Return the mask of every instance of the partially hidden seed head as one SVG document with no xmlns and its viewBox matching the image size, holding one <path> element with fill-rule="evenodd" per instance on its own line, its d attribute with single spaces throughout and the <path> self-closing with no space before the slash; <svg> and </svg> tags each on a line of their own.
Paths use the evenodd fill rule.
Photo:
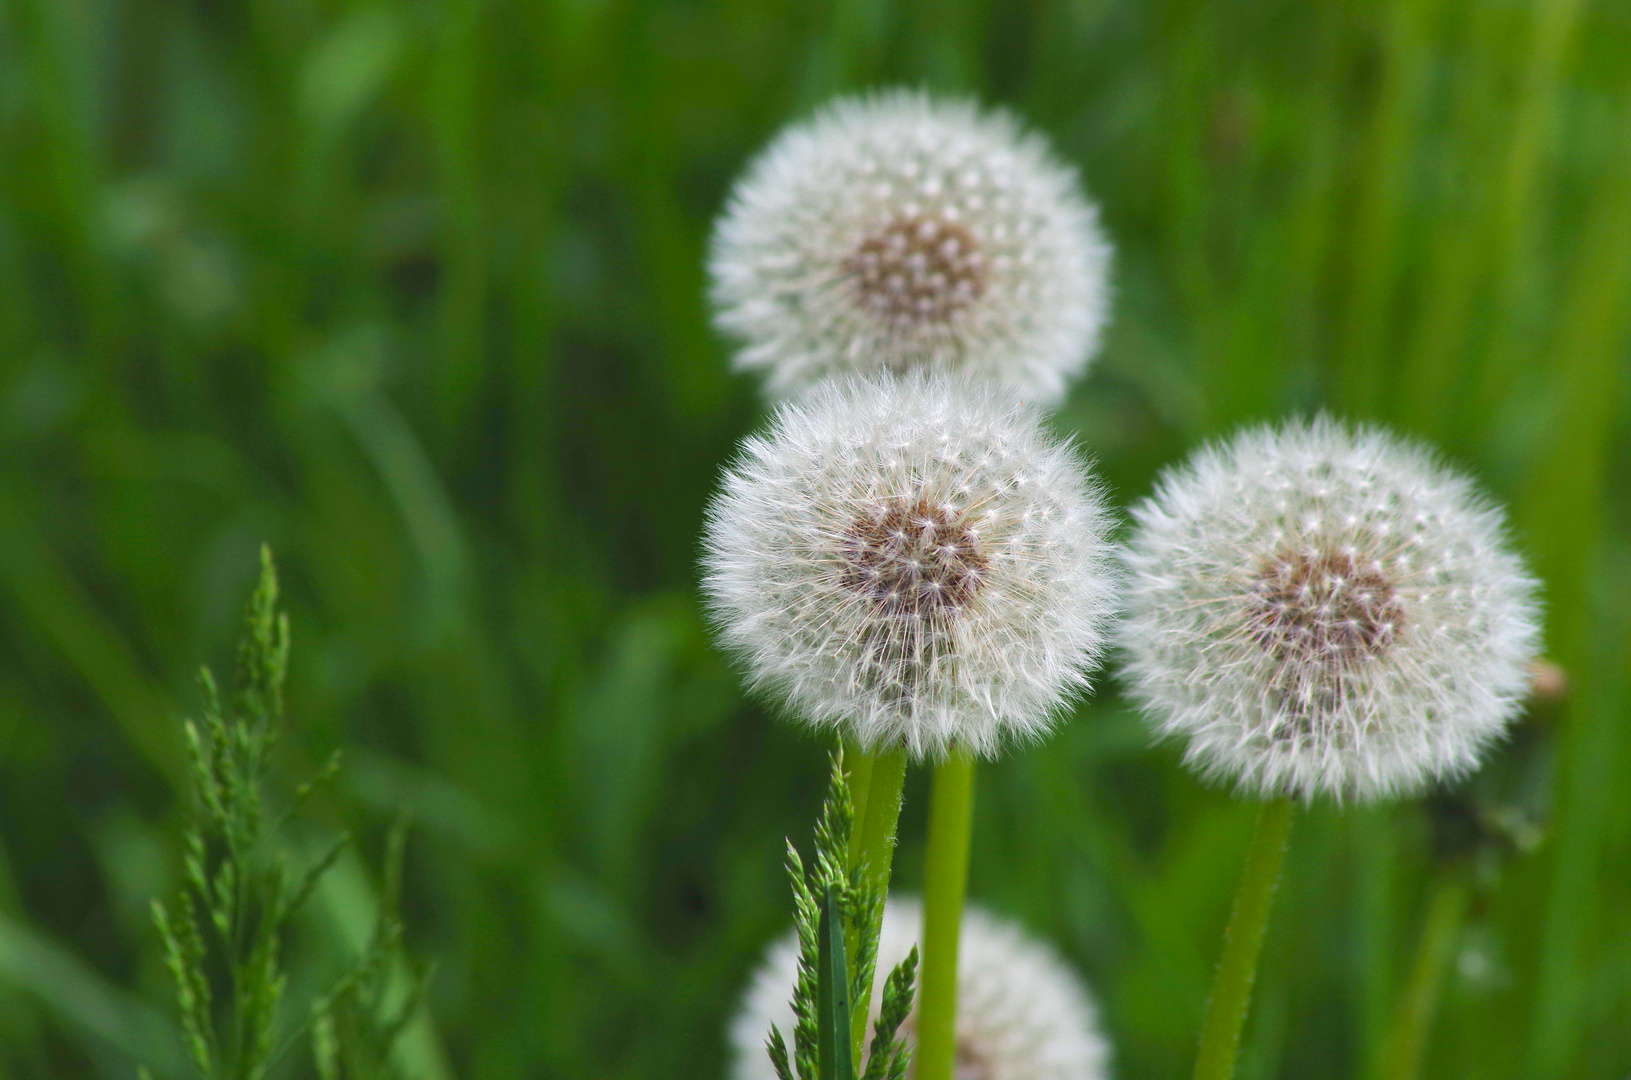
<svg viewBox="0 0 1631 1080">
<path fill-rule="evenodd" d="M 865 235 L 842 266 L 851 278 L 857 305 L 907 330 L 926 324 L 945 324 L 983 296 L 988 282 L 982 247 L 962 224 L 939 215 L 918 214 L 892 217 Z"/>
<path fill-rule="evenodd" d="M 964 911 L 958 960 L 955 1075 L 958 1080 L 1102 1080 L 1109 1075 L 1110 1046 L 1101 1030 L 1097 1006 L 1079 977 L 1054 949 L 1010 922 L 971 904 Z M 732 1080 L 772 1080 L 776 1077 L 764 1048 L 772 1024 L 789 1037 L 794 1018 L 789 1002 L 798 972 L 798 942 L 791 933 L 773 943 L 749 985 L 729 1033 L 733 1051 Z M 876 1021 L 884 977 L 919 941 L 923 905 L 914 897 L 894 896 L 886 905 L 878 947 L 871 1021 Z M 916 1009 L 899 1029 L 904 1042 L 916 1044 Z"/>
<path fill-rule="evenodd" d="M 1110 248 L 1072 170 L 1058 160 L 1042 139 L 1003 113 L 982 110 L 971 103 L 900 91 L 838 100 L 777 136 L 740 178 L 715 228 L 709 258 L 717 327 L 737 343 L 736 366 L 764 374 L 766 394 L 778 399 L 834 375 L 924 371 L 965 374 L 989 380 L 1033 402 L 1052 403 L 1095 354 L 1108 314 Z"/>
</svg>

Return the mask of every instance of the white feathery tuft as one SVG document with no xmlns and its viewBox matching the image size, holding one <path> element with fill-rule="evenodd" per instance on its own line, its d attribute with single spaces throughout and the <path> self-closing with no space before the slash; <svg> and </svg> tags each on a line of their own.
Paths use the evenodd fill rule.
<svg viewBox="0 0 1631 1080">
<path fill-rule="evenodd" d="M 1083 198 L 1074 171 L 1057 160 L 1041 137 L 1026 131 L 1006 113 L 982 111 L 972 102 L 937 99 L 920 92 L 897 91 L 839 100 L 776 138 L 739 180 L 713 237 L 710 264 L 716 324 L 741 345 L 735 365 L 765 374 L 767 394 L 777 398 L 830 375 L 920 369 L 965 372 L 998 381 L 1033 402 L 1055 403 L 1096 351 L 1108 315 L 1110 247 L 1101 232 L 1096 208 Z"/>
<path fill-rule="evenodd" d="M 1351 430 L 1324 417 L 1311 422 L 1253 429 L 1202 450 L 1163 476 L 1152 496 L 1135 509 L 1126 615 L 1121 631 L 1130 690 L 1163 735 L 1187 741 L 1186 761 L 1199 771 L 1259 794 L 1375 801 L 1470 771 L 1520 708 L 1538 638 L 1536 585 L 1506 540 L 1502 513 L 1425 449 L 1376 429 Z"/>
<path fill-rule="evenodd" d="M 1097 1010 L 1080 979 L 1054 951 L 1013 924 L 971 906 L 964 909 L 959 948 L 956 1076 L 961 1080 L 1104 1080 L 1108 1075 L 1109 1045 L 1100 1031 Z M 750 984 L 728 1034 L 733 1052 L 732 1080 L 775 1080 L 765 1045 L 772 1023 L 790 1040 L 794 1020 L 790 1004 L 799 948 L 791 933 L 774 943 Z M 911 897 L 891 897 L 886 908 L 880 937 L 868 1042 L 878 1013 L 884 979 L 919 940 L 922 917 L 921 901 Z M 916 1007 L 900 1030 L 911 1044 Z"/>
<path fill-rule="evenodd" d="M 1073 449 L 1044 433 L 1038 412 L 972 380 L 912 376 L 828 382 L 779 408 L 765 434 L 749 439 L 710 508 L 705 540 L 705 590 L 723 641 L 744 663 L 754 688 L 771 693 L 811 726 L 848 733 L 869 750 L 898 745 L 917 758 L 940 756 L 955 745 L 991 757 L 1006 740 L 1040 738 L 1068 697 L 1089 687 L 1088 674 L 1106 642 L 1118 581 L 1102 494 Z"/>
</svg>

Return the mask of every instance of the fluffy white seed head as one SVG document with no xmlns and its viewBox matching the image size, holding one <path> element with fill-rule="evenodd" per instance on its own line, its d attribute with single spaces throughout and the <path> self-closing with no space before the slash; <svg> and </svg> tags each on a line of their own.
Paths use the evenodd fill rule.
<svg viewBox="0 0 1631 1080">
<path fill-rule="evenodd" d="M 841 730 L 867 747 L 901 746 L 917 757 L 941 755 L 953 744 L 990 757 L 1006 739 L 1040 737 L 1065 699 L 1088 685 L 1087 673 L 1102 651 L 1117 584 L 1102 496 L 1073 449 L 1045 434 L 1036 411 L 972 380 L 934 376 L 831 381 L 780 407 L 766 433 L 748 441 L 711 507 L 705 545 L 705 587 L 722 640 L 741 658 L 752 682 L 815 727 Z"/>
<path fill-rule="evenodd" d="M 1187 740 L 1186 760 L 1200 771 L 1258 793 L 1376 800 L 1469 771 L 1519 708 L 1538 637 L 1535 584 L 1506 542 L 1502 514 L 1422 448 L 1373 429 L 1351 430 L 1322 417 L 1311 423 L 1250 430 L 1205 449 L 1163 476 L 1153 496 L 1135 509 L 1127 616 L 1122 628 L 1130 689 L 1162 734 Z"/>
<path fill-rule="evenodd" d="M 1109 247 L 1099 229 L 1096 209 L 1081 196 L 1075 173 L 1057 160 L 1039 136 L 1025 132 L 1009 115 L 910 91 L 843 99 L 779 135 L 740 179 L 713 237 L 710 265 L 717 326 L 741 343 L 736 366 L 764 373 L 767 393 L 777 397 L 834 373 L 921 369 L 966 372 L 997 380 L 1034 402 L 1054 402 L 1096 350 L 1108 310 Z"/>
<path fill-rule="evenodd" d="M 1109 1046 L 1100 1032 L 1096 1008 L 1076 975 L 1049 947 L 1029 937 L 1016 926 L 972 906 L 965 909 L 959 944 L 956 1080 L 1101 1080 L 1108 1075 Z M 772 1024 L 778 1026 L 791 1046 L 793 1015 L 790 1004 L 796 972 L 798 945 L 792 933 L 774 943 L 748 988 L 741 1008 L 730 1028 L 733 1080 L 775 1080 L 765 1045 Z M 892 896 L 886 908 L 880 938 L 868 1042 L 879 1008 L 884 979 L 919 941 L 922 915 L 918 899 Z M 901 1029 L 907 1043 L 912 1042 L 916 1007 Z"/>
</svg>

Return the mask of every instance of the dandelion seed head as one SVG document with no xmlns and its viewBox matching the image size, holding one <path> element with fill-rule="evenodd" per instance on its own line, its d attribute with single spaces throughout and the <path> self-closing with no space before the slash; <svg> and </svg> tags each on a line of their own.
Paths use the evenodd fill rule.
<svg viewBox="0 0 1631 1080">
<path fill-rule="evenodd" d="M 1051 948 L 1029 936 L 1015 925 L 971 905 L 964 910 L 959 947 L 955 1074 L 958 1080 L 1103 1080 L 1108 1074 L 1109 1046 L 1100 1029 L 1097 1009 L 1079 978 Z M 775 1080 L 764 1045 L 773 1023 L 790 1039 L 794 1019 L 790 1005 L 798 955 L 797 941 L 791 933 L 773 944 L 745 993 L 743 1003 L 730 1028 L 734 1080 Z M 885 912 L 880 936 L 868 1041 L 879 1008 L 884 979 L 920 940 L 922 903 L 913 897 L 891 897 Z M 914 1042 L 915 1007 L 900 1030 L 908 1044 Z"/>
<path fill-rule="evenodd" d="M 764 373 L 767 393 L 779 397 L 832 374 L 922 369 L 961 371 L 996 380 L 1036 402 L 1055 402 L 1095 352 L 1107 314 L 1110 249 L 1072 171 L 1057 160 L 1041 138 L 1025 131 L 1005 113 L 982 111 L 973 104 L 898 91 L 841 100 L 780 134 L 740 179 L 716 228 L 709 260 L 717 325 L 741 345 L 736 366 Z"/>
<path fill-rule="evenodd" d="M 1007 741 L 1039 737 L 1072 694 L 1085 689 L 1106 637 L 1117 583 L 1102 496 L 1073 449 L 1045 434 L 1036 411 L 969 379 L 916 375 L 832 382 L 780 407 L 766 434 L 749 440 L 711 508 L 705 544 L 705 589 L 723 641 L 741 660 L 753 684 L 814 726 L 841 730 L 867 747 L 902 746 L 917 757 L 939 756 L 955 744 L 989 757 Z"/>
<path fill-rule="evenodd" d="M 1424 450 L 1375 429 L 1351 430 L 1324 418 L 1311 423 L 1254 429 L 1212 446 L 1165 474 L 1153 495 L 1135 509 L 1126 618 L 1121 629 L 1129 688 L 1162 734 L 1186 741 L 1186 760 L 1203 773 L 1260 794 L 1374 800 L 1418 790 L 1434 780 L 1467 772 L 1515 714 L 1523 697 L 1538 636 L 1535 584 L 1506 541 L 1502 514 Z"/>
</svg>

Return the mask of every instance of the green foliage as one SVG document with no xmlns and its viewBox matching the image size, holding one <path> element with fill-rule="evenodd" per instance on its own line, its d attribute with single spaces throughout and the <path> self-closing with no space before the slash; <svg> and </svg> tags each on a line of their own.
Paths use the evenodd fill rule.
<svg viewBox="0 0 1631 1080">
<path fill-rule="evenodd" d="M 286 791 L 342 746 L 347 766 L 310 815 L 374 837 L 407 805 L 416 831 L 401 910 L 437 954 L 436 1029 L 410 1023 L 398 1044 L 404 1072 L 422 1078 L 614 1080 L 725 1075 L 725 1027 L 763 947 L 788 927 L 781 842 L 806 831 L 826 787 L 825 749 L 748 701 L 709 637 L 693 588 L 700 518 L 723 462 L 764 413 L 708 324 L 703 263 L 709 229 L 732 178 L 778 126 L 836 92 L 898 82 L 977 96 L 1020 112 L 1080 168 L 1116 246 L 1114 317 L 1104 352 L 1054 420 L 1091 452 L 1119 505 L 1147 493 L 1155 470 L 1236 423 L 1316 408 L 1389 423 L 1439 444 L 1514 512 L 1516 538 L 1546 581 L 1549 653 L 1570 675 L 1569 699 L 1532 715 L 1466 790 L 1515 792 L 1544 841 L 1480 862 L 1423 1073 L 1444 1080 L 1587 1080 L 1631 1074 L 1631 639 L 1631 475 L 1626 404 L 1631 286 L 1631 30 L 1622 0 L 983 0 L 941 5 L 409 0 L 5 0 L 0 18 L 0 1073 L 18 1080 L 127 1080 L 139 1059 L 167 1079 L 170 1032 L 132 1003 L 173 994 L 154 952 L 148 898 L 176 890 L 191 782 L 179 724 L 199 661 L 235 640 L 259 540 L 273 541 L 299 637 L 271 791 Z M 1187 1070 L 1252 811 L 1194 782 L 1169 749 L 1154 749 L 1107 673 L 1056 736 L 981 770 L 970 896 L 1058 945 L 1099 997 L 1120 1080 L 1157 1080 Z M 1365 1075 L 1404 987 L 1436 870 L 1431 824 L 1417 807 L 1308 815 L 1287 868 L 1241 1064 L 1251 1079 Z M 378 899 L 345 855 L 314 892 L 280 960 L 292 1020 L 368 942 Z M 898 889 L 921 883 L 924 790 L 910 781 L 895 865 Z M 284 1058 L 295 1078 L 315 1068 L 304 1051 Z"/>
<path fill-rule="evenodd" d="M 277 838 L 283 821 L 340 771 L 337 754 L 320 773 L 297 790 L 289 807 L 277 816 L 268 816 L 264 788 L 283 719 L 283 691 L 289 656 L 289 619 L 278 607 L 278 583 L 269 548 L 261 548 L 261 577 L 250 603 L 230 708 L 225 708 L 211 671 L 203 669 L 199 679 L 204 707 L 202 725 L 185 723 L 195 797 L 193 825 L 185 833 L 184 890 L 172 904 L 153 901 L 154 917 L 176 988 L 184 1039 L 198 1074 L 207 1080 L 261 1080 L 304 1027 L 278 1041 L 278 1011 L 288 983 L 280 958 L 292 924 L 349 841 L 343 834 L 310 866 L 296 874 Z M 392 1020 L 382 1021 L 385 966 L 398 958 L 403 928 L 396 915 L 405 827 L 399 826 L 391 838 L 386 885 L 376 932 L 355 968 L 311 1008 L 317 1062 L 322 1080 L 383 1080 L 394 1075 L 389 1066 L 390 1049 L 424 990 L 422 974 Z M 218 966 L 225 974 L 226 1000 L 218 1004 L 211 986 Z"/>
<path fill-rule="evenodd" d="M 886 981 L 881 1000 L 880 1015 L 874 1026 L 874 1032 L 863 1080 L 901 1080 L 911 1059 L 906 1043 L 897 1038 L 897 1032 L 911 1010 L 914 992 L 914 982 L 917 963 L 917 950 L 914 945 L 906 958 L 892 970 Z"/>
<path fill-rule="evenodd" d="M 154 915 L 174 980 L 188 1049 L 200 1075 L 215 1080 L 260 1080 L 272 1063 L 277 1010 L 287 985 L 278 960 L 287 926 L 340 850 L 339 844 L 294 882 L 283 859 L 266 851 L 267 817 L 261 789 L 279 732 L 289 647 L 288 618 L 277 609 L 277 581 L 269 550 L 263 548 L 261 578 L 250 604 L 246 633 L 239 652 L 236 685 L 230 708 L 225 710 L 213 676 L 206 667 L 198 679 L 204 706 L 202 728 L 190 721 L 185 724 L 197 805 L 195 823 L 186 833 L 185 891 L 171 906 L 154 901 Z M 208 932 L 226 970 L 229 999 L 218 1027 L 211 985 L 211 944 L 205 943 Z"/>
<path fill-rule="evenodd" d="M 808 870 L 794 845 L 787 843 L 787 868 L 793 891 L 796 929 L 800 948 L 797 977 L 792 1002 L 795 1018 L 793 1055 L 790 1061 L 784 1035 L 773 1026 L 766 1047 L 780 1080 L 856 1080 L 860 1042 L 851 1038 L 855 1019 L 870 1015 L 875 960 L 884 902 L 882 891 L 864 863 L 847 864 L 854 813 L 850 784 L 843 767 L 843 752 L 833 753 L 827 794 L 815 827 L 814 861 Z M 864 1075 L 867 1080 L 902 1074 L 909 1059 L 905 1044 L 894 1036 L 911 1007 L 916 949 L 891 972 L 886 982 Z M 847 942 L 856 942 L 853 963 L 848 959 Z"/>
<path fill-rule="evenodd" d="M 424 1000 L 432 972 L 429 967 L 411 966 L 400 992 L 393 979 L 393 966 L 402 963 L 404 926 L 397 914 L 407 827 L 406 818 L 400 819 L 390 835 L 377 923 L 359 963 L 326 996 L 313 1005 L 313 1052 L 319 1080 L 397 1080 L 401 1075 L 395 1053 L 398 1041 Z"/>
</svg>

